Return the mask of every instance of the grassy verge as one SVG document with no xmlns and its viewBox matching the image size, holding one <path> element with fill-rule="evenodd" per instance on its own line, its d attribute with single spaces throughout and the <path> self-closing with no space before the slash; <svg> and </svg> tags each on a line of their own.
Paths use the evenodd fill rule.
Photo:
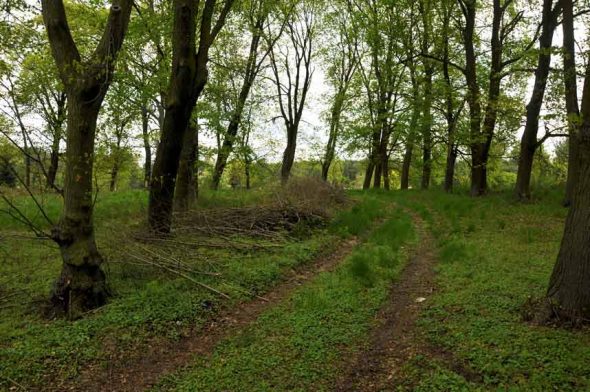
<svg viewBox="0 0 590 392">
<path fill-rule="evenodd" d="M 476 200 L 462 196 L 415 192 L 398 196 L 400 203 L 409 205 L 421 212 L 430 223 L 439 243 L 438 290 L 420 321 L 420 327 L 429 342 L 452 354 L 456 363 L 460 363 L 470 371 L 460 372 L 447 359 L 434 355 L 416 356 L 406 370 L 411 385 L 422 391 L 503 390 L 545 391 L 550 390 L 590 390 L 590 336 L 587 330 L 568 330 L 531 326 L 521 321 L 520 309 L 529 296 L 538 297 L 543 296 L 558 250 L 566 211 L 559 206 L 559 198 L 554 196 L 529 205 L 515 204 L 508 195 L 495 195 Z M 468 374 L 477 374 L 481 376 L 474 379 Z"/>
<path fill-rule="evenodd" d="M 197 328 L 221 308 L 231 307 L 260 293 L 277 283 L 293 268 L 310 262 L 322 252 L 329 252 L 337 246 L 339 237 L 347 234 L 345 219 L 353 219 L 365 228 L 379 215 L 382 205 L 371 198 L 363 199 L 349 211 L 341 211 L 327 229 L 316 229 L 301 238 L 292 238 L 279 247 L 240 249 L 227 248 L 183 250 L 171 246 L 165 249 L 168 255 L 189 264 L 192 269 L 215 274 L 194 276 L 199 281 L 230 295 L 231 299 L 224 299 L 186 279 L 155 269 L 134 265 L 116 247 L 120 237 L 131 233 L 137 223 L 141 221 L 145 202 L 145 193 L 123 193 L 113 195 L 97 205 L 97 234 L 101 250 L 108 258 L 108 274 L 115 296 L 107 306 L 74 323 L 61 320 L 48 321 L 39 314 L 41 303 L 46 299 L 61 264 L 57 250 L 48 243 L 9 239 L 0 244 L 5 257 L 0 265 L 0 389 L 13 387 L 19 384 L 28 387 L 41 385 L 46 379 L 63 380 L 76 376 L 82 367 L 105 364 L 110 355 L 140 355 L 143 345 L 158 339 L 177 339 L 191 329 Z M 256 196 L 229 193 L 220 195 L 218 202 L 205 195 L 203 202 L 206 207 L 237 206 L 256 203 Z"/>
<path fill-rule="evenodd" d="M 329 390 L 338 374 L 338 369 L 343 355 L 362 348 L 367 343 L 368 333 L 373 323 L 374 316 L 387 296 L 391 282 L 398 276 L 404 264 L 403 245 L 413 241 L 414 234 L 410 217 L 399 210 L 389 211 L 383 224 L 370 232 L 366 231 L 371 221 L 365 217 L 377 216 L 383 210 L 382 201 L 385 196 L 365 196 L 366 202 L 337 219 L 335 226 L 340 233 L 363 234 L 363 242 L 336 270 L 322 273 L 296 291 L 290 298 L 259 317 L 254 324 L 237 335 L 221 343 L 210 357 L 197 357 L 192 367 L 164 380 L 157 389 L 164 390 L 196 390 L 219 391 L 235 390 L 246 391 Z"/>
</svg>

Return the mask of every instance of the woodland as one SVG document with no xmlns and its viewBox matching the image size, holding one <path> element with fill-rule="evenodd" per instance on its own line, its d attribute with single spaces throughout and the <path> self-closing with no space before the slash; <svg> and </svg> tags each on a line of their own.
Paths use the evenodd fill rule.
<svg viewBox="0 0 590 392">
<path fill-rule="evenodd" d="M 0 0 L 0 391 L 100 391 L 497 391 L 590 391 L 590 1 L 577 0 Z"/>
</svg>

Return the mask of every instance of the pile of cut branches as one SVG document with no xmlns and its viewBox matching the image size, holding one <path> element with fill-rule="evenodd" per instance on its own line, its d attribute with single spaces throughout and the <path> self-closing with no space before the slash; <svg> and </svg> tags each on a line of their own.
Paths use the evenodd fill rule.
<svg viewBox="0 0 590 392">
<path fill-rule="evenodd" d="M 338 204 L 343 204 L 346 200 L 343 192 L 322 181 L 313 179 L 294 179 L 285 187 L 274 194 L 274 199 L 260 205 L 236 208 L 224 208 L 204 210 L 197 210 L 177 215 L 175 225 L 176 233 L 196 233 L 206 236 L 226 237 L 241 236 L 259 237 L 271 240 L 280 239 L 301 227 L 310 228 L 324 226 L 331 217 L 334 207 Z"/>
</svg>

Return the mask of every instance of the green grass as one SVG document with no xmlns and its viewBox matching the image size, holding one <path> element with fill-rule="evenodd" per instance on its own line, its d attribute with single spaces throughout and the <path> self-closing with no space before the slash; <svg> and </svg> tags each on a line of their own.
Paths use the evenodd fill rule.
<svg viewBox="0 0 590 392">
<path fill-rule="evenodd" d="M 399 202 L 427 212 L 431 217 L 431 225 L 439 243 L 438 290 L 420 321 L 419 326 L 431 344 L 442 347 L 474 372 L 482 376 L 481 380 L 467 380 L 443 359 L 434 357 L 417 360 L 408 365 L 407 373 L 422 391 L 505 390 L 541 391 L 554 390 L 590 390 L 590 336 L 587 330 L 568 330 L 534 326 L 521 321 L 520 308 L 530 296 L 539 297 L 544 295 L 559 246 L 566 211 L 559 205 L 560 193 L 551 192 L 544 198 L 532 204 L 522 205 L 513 201 L 510 194 L 498 194 L 476 200 L 462 196 L 449 196 L 437 192 L 423 193 L 414 192 L 409 195 L 398 195 Z"/>
<path fill-rule="evenodd" d="M 110 354 L 140 353 L 143 346 L 154 339 L 177 339 L 190 327 L 198 327 L 220 308 L 233 306 L 263 292 L 280 281 L 294 267 L 308 263 L 323 252 L 331 252 L 338 243 L 338 237 L 351 234 L 329 225 L 326 229 L 312 230 L 307 236 L 289 240 L 284 246 L 257 250 L 213 249 L 197 249 L 189 251 L 171 246 L 160 249 L 170 256 L 188 263 L 198 270 L 216 272 L 219 276 L 196 276 L 197 280 L 230 295 L 231 299 L 227 300 L 198 286 L 190 281 L 153 269 L 126 263 L 130 259 L 119 248 L 122 239 L 143 223 L 146 205 L 145 192 L 134 191 L 106 195 L 96 204 L 97 235 L 99 247 L 108 260 L 107 273 L 115 296 L 107 306 L 75 322 L 61 320 L 47 321 L 39 313 L 61 266 L 58 250 L 49 242 L 9 238 L 0 243 L 0 250 L 4 255 L 0 268 L 0 389 L 14 386 L 14 382 L 27 386 L 38 386 L 47 377 L 54 379 L 65 379 L 75 376 L 81 368 L 91 363 L 104 364 Z M 262 198 L 263 194 L 249 195 L 229 191 L 219 193 L 218 200 L 206 192 L 199 208 L 239 206 L 255 203 Z M 368 198 L 360 201 L 362 211 L 372 210 L 370 216 L 378 216 L 383 205 Z M 195 239 L 188 235 L 177 239 L 189 241 Z M 3 301 L 5 295 L 11 296 Z"/>
<path fill-rule="evenodd" d="M 264 313 L 248 328 L 220 344 L 211 357 L 199 357 L 189 370 L 167 377 L 156 390 L 256 391 L 329 390 L 338 374 L 340 362 L 343 356 L 361 348 L 367 343 L 368 333 L 373 324 L 374 316 L 385 300 L 392 280 L 398 275 L 403 265 L 402 245 L 413 241 L 414 235 L 410 217 L 399 210 L 389 213 L 385 223 L 367 235 L 362 245 L 353 252 L 335 271 L 320 273 L 310 282 L 299 289 L 288 299 Z M 356 208 L 360 218 L 373 214 L 367 210 L 380 202 L 371 195 L 368 203 L 363 203 L 364 207 Z M 350 214 L 344 214 L 338 225 L 351 219 Z"/>
</svg>

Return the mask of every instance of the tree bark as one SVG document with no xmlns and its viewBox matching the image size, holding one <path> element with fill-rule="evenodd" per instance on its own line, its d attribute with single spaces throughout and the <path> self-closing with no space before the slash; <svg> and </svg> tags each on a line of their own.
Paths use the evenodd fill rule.
<svg viewBox="0 0 590 392">
<path fill-rule="evenodd" d="M 465 26 L 462 32 L 464 43 L 466 60 L 465 65 L 465 74 L 468 90 L 467 97 L 470 113 L 470 136 L 471 140 L 470 144 L 472 157 L 471 178 L 471 196 L 477 196 L 481 195 L 482 189 L 482 176 L 481 172 L 482 168 L 480 145 L 478 141 L 481 136 L 481 109 L 479 84 L 477 78 L 477 62 L 474 45 L 474 38 L 476 11 L 476 4 L 475 0 L 458 0 L 465 18 Z"/>
<path fill-rule="evenodd" d="M 190 126 L 185 134 L 185 138 L 181 155 L 178 172 L 174 198 L 174 207 L 176 212 L 184 212 L 190 210 L 194 205 L 197 199 L 197 194 L 195 172 L 194 168 L 197 160 L 198 140 L 198 127 Z"/>
<path fill-rule="evenodd" d="M 442 65 L 445 84 L 445 101 L 446 107 L 445 112 L 445 116 L 447 124 L 447 153 L 445 170 L 444 191 L 448 193 L 453 192 L 456 161 L 458 154 L 458 147 L 455 136 L 457 121 L 464 105 L 464 101 L 456 114 L 455 112 L 453 94 L 453 87 L 450 74 L 449 37 L 449 26 L 452 8 L 445 8 L 443 19 L 443 61 Z"/>
<path fill-rule="evenodd" d="M 329 138 L 322 163 L 321 175 L 323 180 L 327 182 L 328 178 L 329 170 L 335 156 L 336 145 L 340 126 L 340 119 L 343 106 L 344 96 L 344 92 L 339 91 L 336 95 L 333 102 L 330 119 L 330 125 Z"/>
<path fill-rule="evenodd" d="M 68 98 L 67 142 L 64 193 L 64 208 L 59 222 L 52 231 L 53 238 L 59 246 L 63 261 L 62 272 L 54 287 L 52 301 L 56 307 L 62 309 L 72 318 L 78 317 L 88 310 L 103 305 L 109 295 L 104 274 L 101 268 L 103 260 L 97 249 L 94 235 L 93 216 L 93 190 L 92 183 L 96 122 L 102 102 L 112 79 L 115 58 L 121 46 L 128 26 L 132 4 L 130 0 L 113 0 L 106 27 L 98 46 L 88 63 L 83 63 L 70 32 L 62 0 L 42 0 L 43 18 L 54 58 Z"/>
<path fill-rule="evenodd" d="M 298 124 L 288 125 L 287 128 L 287 145 L 284 151 L 283 156 L 281 168 L 281 180 L 284 185 L 288 182 L 294 162 L 297 142 L 298 126 L 300 125 Z"/>
<path fill-rule="evenodd" d="M 50 124 L 52 132 L 52 143 L 50 155 L 50 162 L 46 176 L 46 187 L 49 189 L 57 189 L 56 182 L 57 174 L 59 167 L 60 149 L 60 145 L 63 134 L 63 126 L 66 119 L 66 110 L 67 98 L 65 92 L 60 92 L 56 101 L 56 105 L 55 118 L 52 118 Z"/>
<path fill-rule="evenodd" d="M 430 187 L 432 168 L 432 119 L 433 81 L 434 67 L 431 60 L 423 56 L 424 76 L 424 95 L 422 115 L 422 139 L 423 143 L 422 148 L 422 173 L 421 188 L 425 190 Z M 430 1 L 420 1 L 419 6 L 422 18 L 423 35 L 422 40 L 422 53 L 427 57 L 429 53 L 431 27 L 430 18 L 431 9 L 430 6 Z"/>
<path fill-rule="evenodd" d="M 148 189 L 150 184 L 152 171 L 152 153 L 150 137 L 149 132 L 149 123 L 148 108 L 144 104 L 141 109 L 142 127 L 142 135 L 145 155 L 144 168 L 144 188 Z"/>
<path fill-rule="evenodd" d="M 432 79 L 434 71 L 429 63 L 425 68 L 424 101 L 422 131 L 423 144 L 422 153 L 423 162 L 421 188 L 427 190 L 430 186 L 432 168 L 432 117 L 431 109 L 432 103 Z"/>
<path fill-rule="evenodd" d="M 579 128 L 579 133 L 576 141 L 580 146 L 576 164 L 579 169 L 579 175 L 574 187 L 560 250 L 549 284 L 547 295 L 560 320 L 571 320 L 575 322 L 583 321 L 587 322 L 590 318 L 590 176 L 590 62 L 587 65 L 582 102 L 582 115 L 583 121 Z M 564 3 L 564 12 L 569 5 L 567 0 Z"/>
<path fill-rule="evenodd" d="M 577 138 L 579 131 L 579 120 L 580 112 L 578 102 L 575 51 L 574 21 L 573 4 L 572 0 L 562 0 L 563 16 L 563 52 L 565 97 L 569 134 L 569 147 L 568 170 L 565 201 L 563 202 L 564 206 L 568 206 L 572 203 L 573 199 L 579 172 L 578 161 L 578 155 L 580 152 L 579 144 Z"/>
</svg>

